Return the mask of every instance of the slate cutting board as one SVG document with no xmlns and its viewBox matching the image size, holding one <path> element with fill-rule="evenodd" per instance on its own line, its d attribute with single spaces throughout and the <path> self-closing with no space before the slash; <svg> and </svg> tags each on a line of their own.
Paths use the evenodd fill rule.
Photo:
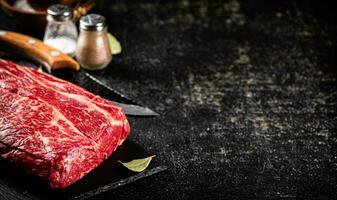
<svg viewBox="0 0 337 200">
<path fill-rule="evenodd" d="M 98 167 L 76 183 L 64 189 L 56 190 L 50 188 L 48 183 L 40 180 L 36 177 L 31 176 L 14 169 L 12 165 L 5 161 L 0 160 L 0 199 L 20 199 L 24 200 L 33 199 L 85 199 L 110 190 L 120 187 L 137 180 L 167 170 L 166 166 L 161 165 L 160 158 L 157 157 L 153 159 L 148 168 L 143 173 L 135 173 L 128 170 L 121 165 L 118 160 L 125 162 L 129 161 L 133 159 L 142 158 L 152 155 L 133 141 L 127 139 L 113 154 Z M 95 84 L 84 82 L 89 80 L 81 78 L 81 72 L 76 72 L 74 73 L 68 70 L 57 71 L 55 75 L 62 78 L 80 85 L 93 92 L 98 91 L 100 95 L 111 100 L 120 100 L 116 95 L 102 88 L 90 88 Z M 25 60 L 21 60 L 11 55 L 1 55 L 1 58 L 11 60 L 21 64 L 35 68 L 38 68 L 35 64 Z M 135 129 L 132 134 L 137 134 Z"/>
<path fill-rule="evenodd" d="M 127 184 L 137 180 L 157 173 L 167 169 L 165 166 L 160 166 L 158 160 L 153 160 L 147 170 L 141 173 L 135 173 L 128 170 L 118 163 L 117 160 L 129 161 L 135 158 L 141 158 L 148 155 L 147 152 L 135 143 L 129 140 L 126 140 L 123 145 L 118 148 L 112 155 L 94 170 L 77 182 L 67 188 L 55 190 L 50 188 L 47 182 L 42 181 L 35 177 L 13 170 L 11 165 L 5 161 L 0 161 L 0 200 L 2 195 L 11 199 L 51 199 L 49 200 L 58 199 L 85 199 L 110 190 Z"/>
</svg>

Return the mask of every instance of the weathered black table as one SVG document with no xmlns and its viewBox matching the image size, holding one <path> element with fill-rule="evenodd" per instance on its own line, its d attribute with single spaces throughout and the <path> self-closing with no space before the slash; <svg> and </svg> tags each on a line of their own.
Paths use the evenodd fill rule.
<svg viewBox="0 0 337 200">
<path fill-rule="evenodd" d="M 99 1 L 95 11 L 107 16 L 109 31 L 116 35 L 123 45 L 123 54 L 115 57 L 108 68 L 95 74 L 105 83 L 161 113 L 159 118 L 130 118 L 133 130 L 137 130 L 130 137 L 159 158 L 170 167 L 168 171 L 135 182 L 98 196 L 92 199 L 296 199 L 335 199 L 337 195 L 337 139 L 336 135 L 337 119 L 337 90 L 336 35 L 337 31 L 336 14 L 334 7 L 323 1 L 280 1 L 272 3 L 266 0 L 226 1 L 187 0 L 161 1 L 114 0 L 116 1 Z M 0 13 L 0 28 L 30 33 L 13 24 L 10 19 Z M 40 38 L 40 33 L 31 33 Z"/>
</svg>

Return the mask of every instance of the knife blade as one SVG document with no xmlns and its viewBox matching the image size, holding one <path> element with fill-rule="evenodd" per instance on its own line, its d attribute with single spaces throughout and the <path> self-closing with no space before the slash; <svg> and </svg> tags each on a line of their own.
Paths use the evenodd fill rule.
<svg viewBox="0 0 337 200">
<path fill-rule="evenodd" d="M 159 114 L 146 107 L 138 106 L 139 105 L 129 104 L 121 103 L 113 101 L 107 100 L 110 101 L 112 103 L 117 105 L 123 108 L 126 114 L 126 115 L 131 116 L 142 116 L 147 117 L 145 116 L 152 117 L 159 116 Z"/>
<path fill-rule="evenodd" d="M 128 97 L 115 90 L 111 87 L 105 84 L 101 81 L 88 73 L 88 72 L 84 71 L 85 78 L 89 79 L 91 81 L 107 90 L 110 95 L 104 95 L 103 98 L 123 108 L 127 116 L 136 116 L 141 117 L 139 116 L 148 117 L 152 117 L 159 116 L 159 114 L 151 109 L 147 107 L 142 106 Z M 109 96 L 110 96 L 113 95 L 116 99 L 120 100 L 118 102 L 114 99 L 110 99 Z"/>
</svg>

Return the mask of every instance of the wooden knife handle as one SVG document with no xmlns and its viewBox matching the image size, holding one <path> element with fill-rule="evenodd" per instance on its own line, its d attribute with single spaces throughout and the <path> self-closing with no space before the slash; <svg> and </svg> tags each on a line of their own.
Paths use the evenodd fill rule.
<svg viewBox="0 0 337 200">
<path fill-rule="evenodd" d="M 77 70 L 80 68 L 80 65 L 73 59 L 69 56 L 56 49 L 45 44 L 41 40 L 25 35 L 14 32 L 0 30 L 0 47 L 4 52 L 9 51 L 15 54 L 20 54 L 21 56 L 30 58 L 40 63 L 46 67 L 50 71 L 54 69 L 69 68 Z"/>
</svg>

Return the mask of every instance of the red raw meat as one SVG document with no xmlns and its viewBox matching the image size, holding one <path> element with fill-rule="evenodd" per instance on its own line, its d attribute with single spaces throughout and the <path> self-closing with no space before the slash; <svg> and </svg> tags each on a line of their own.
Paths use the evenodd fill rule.
<svg viewBox="0 0 337 200">
<path fill-rule="evenodd" d="M 8 160 L 16 165 L 21 166 L 30 173 L 38 176 L 49 181 L 52 188 L 64 188 L 80 179 L 100 164 L 104 159 L 108 158 L 125 139 L 130 131 L 130 127 L 122 108 L 111 103 L 73 84 L 27 67 L 20 66 L 14 63 L 0 59 L 0 155 L 2 159 Z"/>
</svg>

